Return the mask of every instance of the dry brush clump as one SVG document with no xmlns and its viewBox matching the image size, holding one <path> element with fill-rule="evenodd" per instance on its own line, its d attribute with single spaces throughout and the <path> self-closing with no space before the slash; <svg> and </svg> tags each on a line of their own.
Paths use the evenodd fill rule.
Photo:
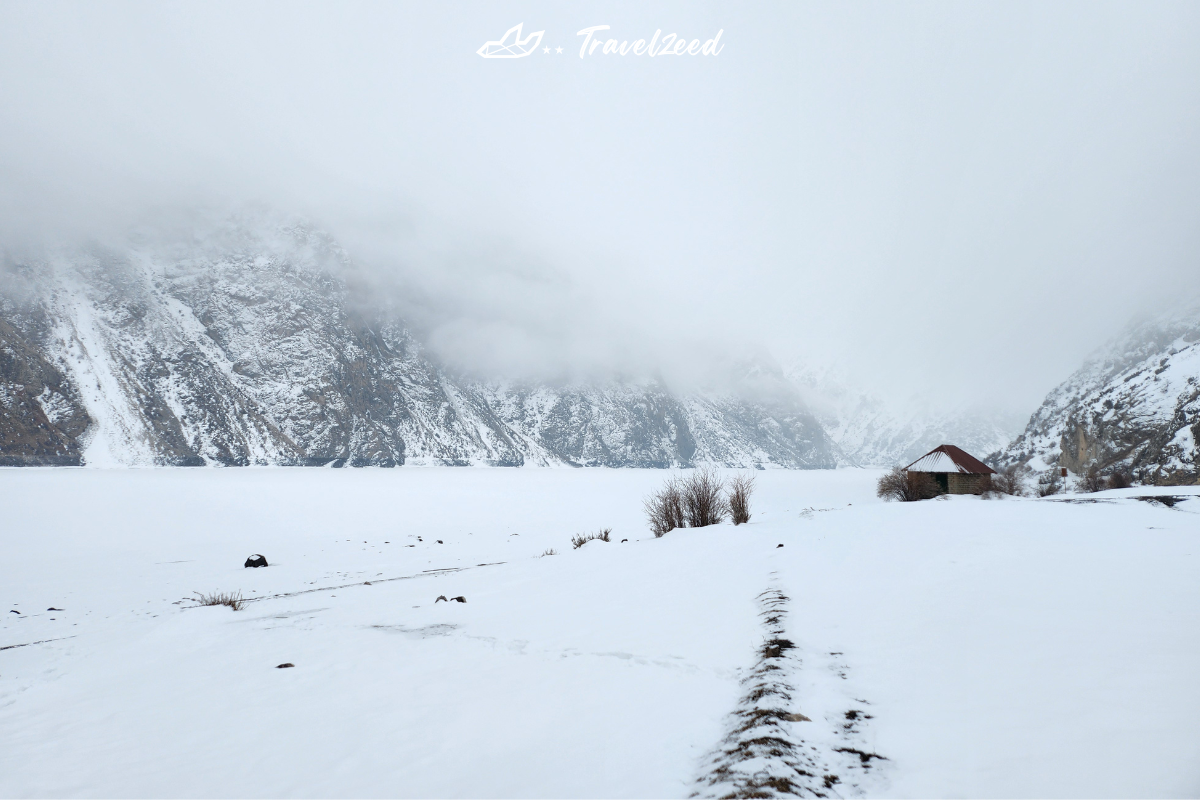
<svg viewBox="0 0 1200 800">
<path fill-rule="evenodd" d="M 1112 489 L 1123 489 L 1133 487 L 1133 477 L 1131 473 L 1123 469 L 1115 469 L 1108 474 L 1107 483 L 1107 488 Z"/>
<path fill-rule="evenodd" d="M 996 472 L 991 477 L 991 490 L 999 493 L 1014 496 L 1023 496 L 1026 492 L 1023 474 L 1020 467 L 1014 464 Z"/>
<path fill-rule="evenodd" d="M 731 514 L 735 526 L 750 520 L 750 499 L 754 486 L 754 476 L 742 474 L 735 476 L 726 482 L 715 469 L 706 467 L 693 471 L 690 475 L 670 477 L 662 488 L 645 499 L 644 506 L 651 529 L 656 539 L 677 528 L 697 528 L 718 524 Z"/>
<path fill-rule="evenodd" d="M 688 527 L 696 528 L 719 524 L 724 518 L 729 509 L 724 494 L 724 481 L 715 470 L 707 467 L 695 471 L 682 480 L 682 497 L 684 514 Z"/>
<path fill-rule="evenodd" d="M 216 592 L 209 594 L 204 594 L 196 592 L 197 598 L 197 605 L 202 606 L 215 606 L 222 605 L 227 606 L 236 611 L 241 609 L 245 601 L 240 592 L 236 593 L 222 592 Z"/>
<path fill-rule="evenodd" d="M 682 492 L 682 480 L 677 476 L 672 476 L 662 488 L 645 499 L 644 506 L 652 532 L 657 539 L 673 529 L 685 527 Z"/>
<path fill-rule="evenodd" d="M 882 476 L 877 485 L 877 496 L 883 499 L 908 502 L 935 498 L 939 493 L 937 483 L 928 473 L 910 472 L 901 467 L 897 466 Z"/>
<path fill-rule="evenodd" d="M 1095 493 L 1101 491 L 1106 488 L 1105 484 L 1106 482 L 1098 467 L 1093 466 L 1088 468 L 1079 481 L 1079 487 L 1081 491 L 1088 493 Z"/>
<path fill-rule="evenodd" d="M 611 542 L 611 528 L 606 528 L 596 533 L 586 535 L 576 535 L 572 537 L 571 542 L 574 549 L 578 549 L 590 541 L 594 541 Z"/>
<path fill-rule="evenodd" d="M 1063 483 L 1058 468 L 1055 468 L 1044 473 L 1039 477 L 1036 488 L 1036 494 L 1040 497 L 1046 497 L 1058 494 L 1062 491 Z"/>
<path fill-rule="evenodd" d="M 730 479 L 728 493 L 728 505 L 733 524 L 737 525 L 749 522 L 751 516 L 749 508 L 749 499 L 753 491 L 755 479 L 753 475 L 739 474 Z"/>
</svg>

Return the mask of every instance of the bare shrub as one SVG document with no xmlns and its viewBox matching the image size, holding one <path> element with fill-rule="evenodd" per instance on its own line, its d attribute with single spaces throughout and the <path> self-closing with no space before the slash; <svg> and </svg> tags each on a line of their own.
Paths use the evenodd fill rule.
<svg viewBox="0 0 1200 800">
<path fill-rule="evenodd" d="M 1080 490 L 1084 492 L 1091 493 L 1099 492 L 1105 488 L 1105 480 L 1097 467 L 1093 465 L 1085 472 L 1080 481 L 1079 486 Z"/>
<path fill-rule="evenodd" d="M 557 555 L 557 552 L 552 548 L 551 548 L 544 551 L 540 556 L 543 557 Z"/>
<path fill-rule="evenodd" d="M 754 488 L 755 476 L 748 474 L 739 474 L 730 479 L 728 493 L 728 504 L 733 524 L 737 525 L 749 522 L 751 516 L 749 508 L 749 500 Z"/>
<path fill-rule="evenodd" d="M 1107 488 L 1112 489 L 1121 489 L 1130 488 L 1133 484 L 1133 477 L 1129 472 L 1121 469 L 1116 469 L 1110 473 L 1107 479 Z"/>
<path fill-rule="evenodd" d="M 657 539 L 673 529 L 685 527 L 681 480 L 677 477 L 672 477 L 666 483 L 663 488 L 645 499 L 644 506 L 652 532 Z"/>
<path fill-rule="evenodd" d="M 714 469 L 706 467 L 694 471 L 681 482 L 684 517 L 688 527 L 697 528 L 718 524 L 723 520 L 728 508 L 724 495 L 724 481 Z"/>
<path fill-rule="evenodd" d="M 1016 496 L 1023 496 L 1026 490 L 1023 475 L 1020 467 L 1015 464 L 997 472 L 991 476 L 991 489 L 1001 494 Z"/>
<path fill-rule="evenodd" d="M 1045 497 L 1058 494 L 1062 489 L 1062 481 L 1058 469 L 1056 468 L 1044 473 L 1040 476 L 1037 483 L 1036 492 L 1039 497 Z"/>
<path fill-rule="evenodd" d="M 597 541 L 610 542 L 611 528 L 604 528 L 600 532 L 586 535 L 576 535 L 572 537 L 571 542 L 574 549 L 578 549 L 590 541 Z"/>
<path fill-rule="evenodd" d="M 215 606 L 222 605 L 227 606 L 236 611 L 241 609 L 245 601 L 240 592 L 236 593 L 222 592 L 216 592 L 209 594 L 203 594 L 196 592 L 198 606 Z"/>
<path fill-rule="evenodd" d="M 886 500 L 895 500 L 905 502 L 930 499 L 937 496 L 939 492 L 936 481 L 927 473 L 911 472 L 897 466 L 881 477 L 877 485 L 877 496 Z"/>
</svg>

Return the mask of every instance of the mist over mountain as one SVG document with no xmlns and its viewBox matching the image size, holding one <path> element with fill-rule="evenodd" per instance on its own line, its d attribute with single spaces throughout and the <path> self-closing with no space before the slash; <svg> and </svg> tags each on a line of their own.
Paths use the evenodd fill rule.
<svg viewBox="0 0 1200 800">
<path fill-rule="evenodd" d="M 827 467 L 835 465 L 828 438 L 781 373 L 749 368 L 739 389 L 680 391 L 654 378 L 557 383 L 475 377 L 432 356 L 407 327 L 385 294 L 372 299 L 369 286 L 358 285 L 352 257 L 328 233 L 293 222 L 240 214 L 191 236 L 164 239 L 161 232 L 133 234 L 124 247 L 63 248 L 40 259 L 8 262 L 0 308 L 0 450 L 5 464 L 182 465 L 218 464 L 373 465 L 427 464 L 681 466 L 702 462 L 739 466 Z"/>
<path fill-rule="evenodd" d="M 983 455 L 1005 447 L 1021 432 L 1025 419 L 1023 415 L 960 401 L 947 401 L 934 395 L 917 395 L 899 399 L 887 397 L 886 390 L 866 388 L 842 370 L 829 367 L 817 369 L 795 364 L 788 372 L 789 377 L 800 389 L 806 403 L 823 426 L 832 441 L 839 464 L 850 466 L 877 466 L 906 465 L 942 444 L 953 443 L 972 453 Z"/>
</svg>

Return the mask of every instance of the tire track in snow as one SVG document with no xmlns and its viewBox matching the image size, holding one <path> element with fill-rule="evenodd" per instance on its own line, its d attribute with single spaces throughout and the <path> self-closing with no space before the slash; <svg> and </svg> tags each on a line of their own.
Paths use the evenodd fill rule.
<svg viewBox="0 0 1200 800">
<path fill-rule="evenodd" d="M 864 795 L 862 784 L 878 760 L 888 760 L 865 746 L 864 727 L 872 717 L 864 708 L 866 701 L 848 699 L 839 683 L 847 679 L 848 666 L 839 659 L 830 663 L 828 669 L 809 676 L 811 685 L 826 684 L 820 698 L 811 698 L 810 717 L 799 711 L 795 683 L 804 665 L 795 642 L 786 637 L 787 597 L 779 588 L 769 589 L 758 596 L 766 636 L 753 669 L 741 680 L 746 692 L 730 716 L 729 731 L 722 743 L 705 759 L 704 770 L 691 797 L 754 798 L 791 797 L 847 797 Z M 841 657 L 843 653 L 829 653 L 815 659 Z M 827 706 L 824 714 L 811 709 Z M 842 712 L 842 705 L 853 706 Z"/>
</svg>

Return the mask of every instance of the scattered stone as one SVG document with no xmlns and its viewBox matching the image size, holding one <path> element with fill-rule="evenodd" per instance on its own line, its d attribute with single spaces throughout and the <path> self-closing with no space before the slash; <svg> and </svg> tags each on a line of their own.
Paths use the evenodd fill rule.
<svg viewBox="0 0 1200 800">
<path fill-rule="evenodd" d="M 16 610 L 10 610 L 10 613 L 12 613 L 20 615 L 20 612 Z"/>
<path fill-rule="evenodd" d="M 452 600 L 461 603 L 465 603 L 467 602 L 464 596 L 459 596 L 452 598 Z"/>
<path fill-rule="evenodd" d="M 443 544 L 443 541 L 441 540 L 436 540 L 438 544 Z"/>
<path fill-rule="evenodd" d="M 49 611 L 64 611 L 65 609 L 58 608 L 54 607 L 50 607 L 46 610 Z"/>
<path fill-rule="evenodd" d="M 784 546 L 785 545 L 781 543 L 777 545 L 777 549 L 779 548 L 783 548 Z"/>
<path fill-rule="evenodd" d="M 247 568 L 252 568 L 267 567 L 268 563 L 264 556 L 260 554 L 254 554 L 248 557 L 244 565 Z"/>
<path fill-rule="evenodd" d="M 364 581 L 364 585 L 368 586 L 372 585 L 370 581 L 366 581 L 365 583 Z"/>
<path fill-rule="evenodd" d="M 621 543 L 624 543 L 628 541 L 628 539 L 623 539 L 622 538 Z"/>
<path fill-rule="evenodd" d="M 441 601 L 448 601 L 445 595 L 439 595 L 435 601 L 435 603 Z"/>
<path fill-rule="evenodd" d="M 295 664 L 288 662 L 277 665 L 277 669 L 289 668 L 293 668 Z"/>
</svg>

